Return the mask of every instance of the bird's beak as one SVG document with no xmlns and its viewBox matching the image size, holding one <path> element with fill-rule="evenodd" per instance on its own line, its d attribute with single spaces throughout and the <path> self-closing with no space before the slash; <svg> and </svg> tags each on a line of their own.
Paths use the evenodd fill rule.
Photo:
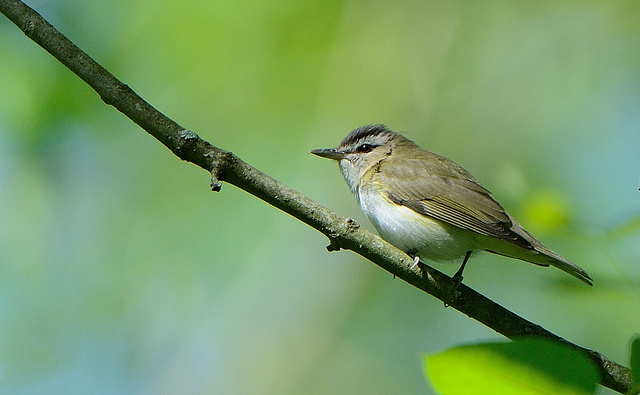
<svg viewBox="0 0 640 395">
<path fill-rule="evenodd" d="M 343 152 L 337 148 L 330 148 L 326 149 L 315 149 L 309 152 L 312 154 L 325 158 L 336 160 L 338 161 L 344 158 L 344 152 Z"/>
</svg>

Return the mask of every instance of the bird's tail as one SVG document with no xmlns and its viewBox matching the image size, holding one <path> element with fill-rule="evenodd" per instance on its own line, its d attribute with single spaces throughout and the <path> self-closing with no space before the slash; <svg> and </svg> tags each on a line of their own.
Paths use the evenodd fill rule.
<svg viewBox="0 0 640 395">
<path fill-rule="evenodd" d="M 516 221 L 512 218 L 512 225 L 511 230 L 527 242 L 529 248 L 523 248 L 521 241 L 517 244 L 505 243 L 493 243 L 493 247 L 486 250 L 497 254 L 519 259 L 542 266 L 553 266 L 568 273 L 589 285 L 593 285 L 592 280 L 588 273 L 580 267 L 556 253 L 544 245 L 532 235 L 528 232 Z"/>
<path fill-rule="evenodd" d="M 529 261 L 533 263 L 544 262 L 541 264 L 551 265 L 570 274 L 583 281 L 589 285 L 593 285 L 592 279 L 585 270 L 551 250 L 538 241 L 538 245 L 534 245 L 534 249 L 539 253 L 540 261 Z"/>
</svg>

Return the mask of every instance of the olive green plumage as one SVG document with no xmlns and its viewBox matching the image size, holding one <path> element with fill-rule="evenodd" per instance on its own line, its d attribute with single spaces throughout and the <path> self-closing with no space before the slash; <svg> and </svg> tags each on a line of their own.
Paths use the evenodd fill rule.
<svg viewBox="0 0 640 395">
<path fill-rule="evenodd" d="M 337 148 L 313 150 L 314 154 L 338 161 L 345 179 L 356 196 L 363 210 L 375 225 L 382 237 L 411 255 L 438 261 L 446 261 L 465 257 L 464 264 L 472 251 L 483 250 L 519 259 L 543 266 L 553 265 L 591 285 L 591 278 L 584 270 L 549 249 L 527 231 L 514 219 L 505 210 L 472 175 L 454 162 L 439 154 L 422 149 L 412 141 L 380 125 L 368 125 L 351 131 Z"/>
</svg>

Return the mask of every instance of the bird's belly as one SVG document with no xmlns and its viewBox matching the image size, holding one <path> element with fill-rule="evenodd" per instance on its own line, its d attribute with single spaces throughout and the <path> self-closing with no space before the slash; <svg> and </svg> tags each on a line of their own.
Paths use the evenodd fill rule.
<svg viewBox="0 0 640 395">
<path fill-rule="evenodd" d="M 427 260 L 444 261 L 457 260 L 463 257 L 467 251 L 477 249 L 473 235 L 468 231 L 416 212 L 408 207 L 396 204 L 380 193 L 361 191 L 359 198 L 360 205 L 362 209 L 374 225 L 382 238 L 404 251 L 414 253 L 422 258 Z"/>
</svg>

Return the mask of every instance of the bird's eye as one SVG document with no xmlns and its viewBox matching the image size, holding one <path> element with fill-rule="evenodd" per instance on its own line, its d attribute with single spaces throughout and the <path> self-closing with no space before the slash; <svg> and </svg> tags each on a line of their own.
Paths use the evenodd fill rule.
<svg viewBox="0 0 640 395">
<path fill-rule="evenodd" d="M 360 153 L 368 153 L 372 151 L 373 150 L 373 146 L 369 144 L 362 144 L 357 147 L 356 151 Z"/>
</svg>

